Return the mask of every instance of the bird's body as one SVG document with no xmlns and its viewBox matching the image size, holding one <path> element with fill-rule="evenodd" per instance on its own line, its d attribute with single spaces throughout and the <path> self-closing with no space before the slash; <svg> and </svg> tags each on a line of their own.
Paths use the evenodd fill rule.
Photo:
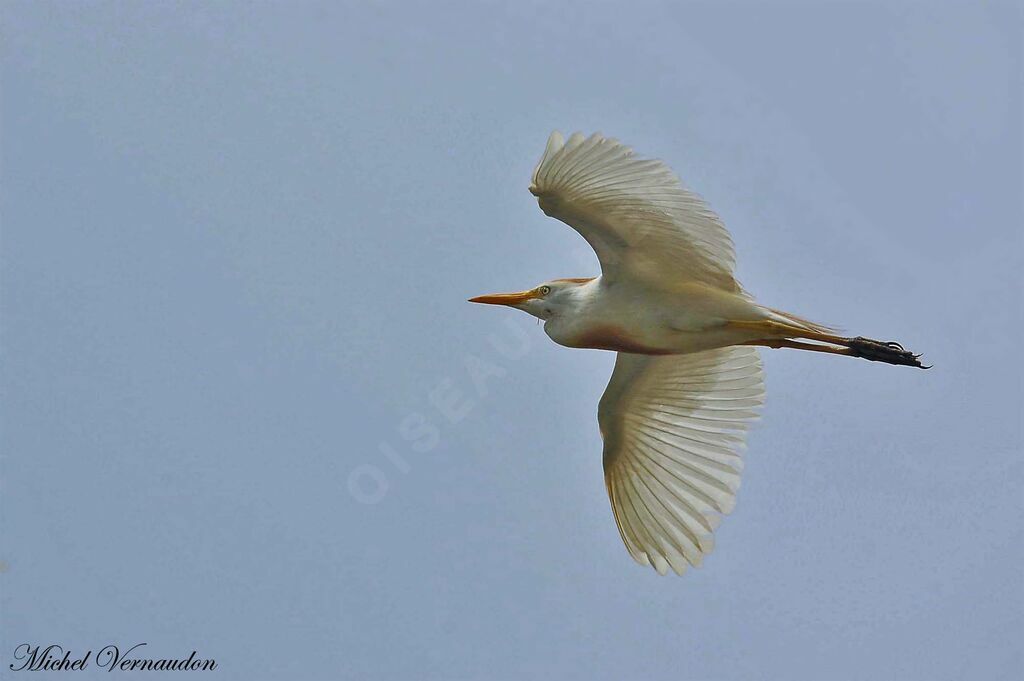
<svg viewBox="0 0 1024 681">
<path fill-rule="evenodd" d="M 604 443 L 605 482 L 620 535 L 633 558 L 664 573 L 670 568 L 681 574 L 688 564 L 698 565 L 713 546 L 712 534 L 722 515 L 732 510 L 741 472 L 745 430 L 763 402 L 764 389 L 761 362 L 755 346 L 784 347 L 858 357 L 895 364 L 921 366 L 916 357 L 897 344 L 838 336 L 829 328 L 759 304 L 735 281 L 733 243 L 719 219 L 699 197 L 684 188 L 663 162 L 638 159 L 626 146 L 597 134 L 587 138 L 576 132 L 567 142 L 553 132 L 529 187 L 544 212 L 572 226 L 592 245 L 601 263 L 601 277 L 553 280 L 524 292 L 476 297 L 472 302 L 513 306 L 543 320 L 546 334 L 561 346 L 617 351 L 616 365 L 597 412 Z"/>
<path fill-rule="evenodd" d="M 558 344 L 575 348 L 589 348 L 656 355 L 691 353 L 753 340 L 760 334 L 726 325 L 731 320 L 759 321 L 770 318 L 770 313 L 745 296 L 720 290 L 697 282 L 688 282 L 662 288 L 647 282 L 608 282 L 598 277 L 567 288 L 564 293 L 572 301 L 562 312 L 547 318 L 544 328 L 548 336 Z"/>
</svg>

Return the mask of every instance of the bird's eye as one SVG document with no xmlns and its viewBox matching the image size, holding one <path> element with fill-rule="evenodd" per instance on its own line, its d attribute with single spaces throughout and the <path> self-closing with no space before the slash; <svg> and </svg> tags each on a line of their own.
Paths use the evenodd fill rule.
<svg viewBox="0 0 1024 681">
<path fill-rule="evenodd" d="M 539 286 L 539 290 L 542 295 L 546 295 L 550 293 L 551 289 L 550 287 L 545 285 L 540 287 Z"/>
</svg>

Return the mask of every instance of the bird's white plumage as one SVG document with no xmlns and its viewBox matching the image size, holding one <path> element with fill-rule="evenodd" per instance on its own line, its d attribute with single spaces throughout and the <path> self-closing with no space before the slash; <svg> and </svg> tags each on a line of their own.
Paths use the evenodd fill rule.
<svg viewBox="0 0 1024 681">
<path fill-rule="evenodd" d="M 733 510 L 741 473 L 745 431 L 764 399 L 761 361 L 755 348 L 733 346 L 693 353 L 657 356 L 619 352 L 614 371 L 598 410 L 603 439 L 605 476 L 612 509 L 623 540 L 632 558 L 665 574 L 669 568 L 681 574 L 688 565 L 698 566 L 713 547 L 713 533 L 722 515 Z M 639 159 L 630 148 L 601 135 L 572 134 L 567 141 L 554 131 L 532 178 L 530 189 L 543 211 L 575 228 L 595 249 L 602 266 L 602 283 L 633 292 L 619 299 L 655 301 L 651 288 L 670 292 L 672 302 L 660 307 L 668 319 L 677 306 L 685 310 L 704 338 L 712 339 L 721 323 L 707 309 L 739 318 L 759 312 L 734 279 L 735 258 L 732 240 L 718 217 L 699 196 L 689 191 L 662 161 Z M 638 322 L 640 318 L 624 309 L 610 316 L 631 319 L 630 331 L 648 335 L 658 326 Z M 682 287 L 694 281 L 705 288 Z"/>
<path fill-rule="evenodd" d="M 735 258 L 732 240 L 718 217 L 699 196 L 684 188 L 669 168 L 661 161 L 639 159 L 631 149 L 597 133 L 587 138 L 576 132 L 566 142 L 557 131 L 550 136 L 545 152 L 533 174 L 530 191 L 536 195 L 543 211 L 576 229 L 594 248 L 601 263 L 603 276 L 608 280 L 630 278 L 661 286 L 683 281 L 699 281 L 731 292 L 740 290 L 733 277 Z"/>
<path fill-rule="evenodd" d="M 740 481 L 745 432 L 763 402 L 764 389 L 761 360 L 753 347 L 730 347 L 683 355 L 655 356 L 618 353 L 614 371 L 599 407 L 599 422 L 604 440 L 604 463 L 606 483 L 617 525 L 629 553 L 639 563 L 652 566 L 663 575 L 670 568 L 680 575 L 689 564 L 698 566 L 713 547 L 713 533 L 722 515 L 732 511 Z"/>
</svg>

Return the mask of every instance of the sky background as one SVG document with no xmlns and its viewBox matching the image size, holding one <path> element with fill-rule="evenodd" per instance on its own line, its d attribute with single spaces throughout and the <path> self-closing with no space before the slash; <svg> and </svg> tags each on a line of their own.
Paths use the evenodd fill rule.
<svg viewBox="0 0 1024 681">
<path fill-rule="evenodd" d="M 0 434 L 0 668 L 6 672 L 18 643 L 60 643 L 76 652 L 145 642 L 148 657 L 214 657 L 220 679 L 626 679 L 1014 679 L 1024 677 L 1024 467 L 1022 463 L 1022 13 L 1014 3 L 322 3 L 5 2 L 0 3 L 0 351 L 2 355 Z M 527 288 L 549 278 L 595 275 L 597 260 L 574 231 L 542 215 L 525 187 L 549 132 L 602 131 L 667 162 L 720 213 L 736 240 L 739 278 L 761 301 L 860 334 L 901 341 L 936 366 L 930 372 L 788 351 L 765 351 L 768 397 L 763 419 L 751 433 L 743 489 L 705 567 L 676 579 L 636 566 L 621 545 L 603 488 L 596 411 L 614 356 L 554 346 L 526 314 L 466 304 L 470 295 Z"/>
</svg>

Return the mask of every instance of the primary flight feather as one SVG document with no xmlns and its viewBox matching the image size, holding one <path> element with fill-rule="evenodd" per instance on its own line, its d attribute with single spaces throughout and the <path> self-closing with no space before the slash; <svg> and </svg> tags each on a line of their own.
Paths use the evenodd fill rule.
<svg viewBox="0 0 1024 681">
<path fill-rule="evenodd" d="M 560 345 L 617 351 L 616 365 L 598 409 L 606 485 L 615 521 L 627 550 L 638 563 L 681 574 L 688 565 L 698 566 L 714 546 L 713 533 L 723 515 L 732 511 L 740 480 L 745 432 L 764 400 L 762 365 L 755 346 L 802 349 L 920 367 L 919 358 L 898 344 L 838 336 L 830 328 L 758 304 L 734 279 L 735 256 L 732 241 L 722 222 L 700 197 L 686 189 L 662 161 L 639 159 L 630 148 L 602 135 L 573 134 L 567 141 L 553 132 L 529 186 L 543 212 L 570 225 L 594 248 L 601 265 L 601 277 L 557 279 L 523 292 L 475 297 L 472 302 L 513 306 L 545 321 L 544 331 Z"/>
</svg>

